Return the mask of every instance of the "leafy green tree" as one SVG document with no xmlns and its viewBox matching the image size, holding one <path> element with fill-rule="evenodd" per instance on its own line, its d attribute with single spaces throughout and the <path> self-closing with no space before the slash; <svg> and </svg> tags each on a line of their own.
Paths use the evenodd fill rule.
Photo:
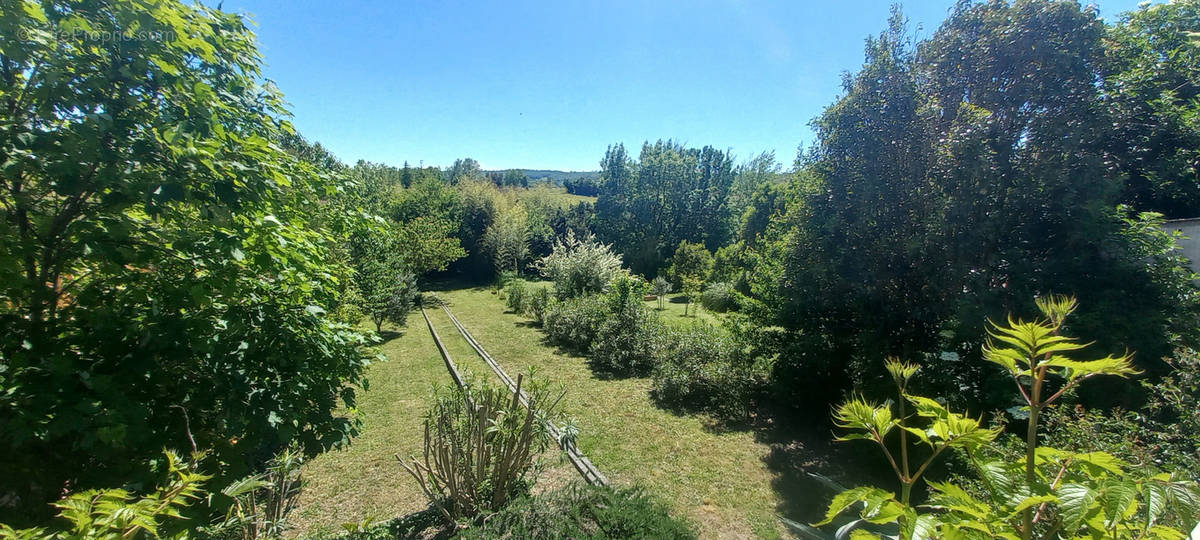
<svg viewBox="0 0 1200 540">
<path fill-rule="evenodd" d="M 953 352 L 934 384 L 956 391 L 965 401 L 1003 406 L 1002 378 L 973 366 L 985 334 L 973 322 L 1025 306 L 1037 291 L 1056 290 L 1078 295 L 1084 306 L 1074 319 L 1074 328 L 1108 351 L 1128 343 L 1140 350 L 1139 365 L 1156 373 L 1166 369 L 1160 361 L 1177 345 L 1196 342 L 1196 289 L 1167 257 L 1145 257 L 1145 246 L 1161 244 L 1158 234 L 1119 211 L 1119 172 L 1108 163 L 1110 123 L 1097 81 L 1102 71 L 1104 25 L 1094 11 L 1072 3 L 1033 0 L 1020 2 L 959 3 L 933 37 L 918 43 L 910 37 L 903 16 L 896 11 L 887 31 L 867 42 L 867 60 L 860 72 L 845 78 L 845 94 L 815 121 L 819 141 L 797 178 L 795 197 L 748 261 L 759 275 L 750 287 L 766 314 L 764 322 L 821 338 L 826 355 L 850 375 L 833 379 L 882 384 L 867 368 L 881 354 L 914 359 L 931 350 Z M 1125 386 L 1093 395 L 1103 400 L 1136 400 Z M 798 355 L 783 358 L 776 369 L 807 360 Z"/>
<path fill-rule="evenodd" d="M 702 282 L 706 281 L 713 264 L 713 255 L 701 244 L 681 241 L 669 261 L 670 265 L 667 273 L 673 281 L 673 285 L 678 289 L 683 289 L 683 279 L 691 277 Z"/>
<path fill-rule="evenodd" d="M 529 188 L 529 178 L 522 170 L 516 169 L 510 169 L 504 172 L 501 182 L 503 186 L 512 187 L 518 187 Z"/>
<path fill-rule="evenodd" d="M 673 281 L 673 285 L 681 291 L 687 301 L 684 314 L 686 315 L 691 304 L 698 300 L 713 266 L 713 255 L 701 244 L 682 241 L 669 261 L 671 265 L 668 272 Z"/>
<path fill-rule="evenodd" d="M 422 276 L 431 272 L 445 270 L 449 264 L 463 257 L 466 253 L 454 235 L 457 229 L 457 224 L 447 220 L 424 218 L 418 218 L 407 222 L 394 225 L 395 232 L 397 239 L 395 247 L 404 266 L 412 270 L 415 275 Z"/>
<path fill-rule="evenodd" d="M 495 185 L 490 182 L 473 180 L 460 183 L 454 188 L 458 195 L 462 208 L 458 234 L 462 246 L 467 252 L 467 256 L 454 264 L 451 268 L 458 273 L 476 278 L 491 277 L 496 271 L 488 247 L 483 240 L 488 228 L 493 222 L 502 207 L 510 202 L 501 193 Z"/>
<path fill-rule="evenodd" d="M 673 291 L 672 283 L 662 276 L 657 276 L 651 284 L 651 290 L 656 295 L 658 302 L 658 309 L 661 311 L 665 309 L 664 303 L 666 295 Z"/>
<path fill-rule="evenodd" d="M 20 498 L 21 506 L 0 508 L 0 519 L 14 525 L 44 515 L 44 503 L 59 498 L 64 484 L 82 490 L 138 481 L 142 463 L 169 447 L 198 446 L 215 450 L 219 462 L 233 470 L 259 464 L 293 440 L 309 454 L 346 441 L 357 430 L 357 418 L 333 413 L 340 407 L 351 407 L 367 361 L 364 337 L 325 315 L 340 296 L 331 248 L 338 243 L 331 224 L 357 220 L 324 203 L 338 188 L 335 176 L 284 150 L 293 133 L 281 94 L 261 81 L 255 38 L 241 17 L 201 5 L 164 1 L 151 8 L 124 2 L 19 2 L 0 12 L 0 94 L 5 102 L 0 118 L 0 322 L 5 329 L 0 345 L 0 491 Z M 133 38 L 99 42 L 72 28 L 116 35 L 136 30 Z"/>
<path fill-rule="evenodd" d="M 464 180 L 470 180 L 477 181 L 485 179 L 479 163 L 475 160 L 471 158 L 457 159 L 451 167 L 446 170 L 445 177 L 448 182 L 453 185 L 457 184 Z"/>
<path fill-rule="evenodd" d="M 350 239 L 350 259 L 354 272 L 354 282 L 358 292 L 359 307 L 373 321 L 377 332 L 382 331 L 382 323 L 387 322 L 403 325 L 417 295 L 416 279 L 411 270 L 405 263 L 405 257 L 399 242 L 392 232 L 382 228 L 358 230 Z"/>
<path fill-rule="evenodd" d="M 688 149 L 670 141 L 659 141 L 653 144 L 645 143 L 638 162 L 629 158 L 622 144 L 610 147 L 602 163 L 599 197 L 596 203 L 597 233 L 603 240 L 611 242 L 634 272 L 650 275 L 656 272 L 673 249 L 682 240 L 702 243 L 715 250 L 727 241 L 731 224 L 727 201 L 734 174 L 732 160 L 727 153 L 712 148 Z"/>
<path fill-rule="evenodd" d="M 767 151 L 760 154 L 740 165 L 736 168 L 734 178 L 729 191 L 728 204 L 731 214 L 731 218 L 738 221 L 756 194 L 766 186 L 776 186 L 786 183 L 788 175 L 782 172 L 782 167 L 776 160 L 774 151 Z"/>
<path fill-rule="evenodd" d="M 1125 173 L 1122 200 L 1137 210 L 1163 213 L 1169 218 L 1188 218 L 1200 216 L 1200 44 L 1191 38 L 1200 28 L 1200 1 L 1187 0 L 1145 5 L 1123 16 L 1119 22 L 1109 28 L 1105 37 L 1104 108 L 1112 117 L 1111 138 L 1117 166 Z"/>
<path fill-rule="evenodd" d="M 519 276 L 524 262 L 528 261 L 530 236 L 528 213 L 522 205 L 513 205 L 500 210 L 492 223 L 488 226 L 483 239 L 484 245 L 491 257 L 494 265 L 498 272 L 509 271 Z"/>
</svg>

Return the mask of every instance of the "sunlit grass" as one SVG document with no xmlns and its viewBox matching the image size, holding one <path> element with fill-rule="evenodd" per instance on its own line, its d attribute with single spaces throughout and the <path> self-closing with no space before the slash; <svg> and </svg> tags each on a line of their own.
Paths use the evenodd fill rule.
<svg viewBox="0 0 1200 540">
<path fill-rule="evenodd" d="M 388 357 L 387 361 L 373 364 L 368 370 L 369 390 L 359 392 L 359 409 L 364 416 L 364 429 L 348 448 L 319 455 L 305 465 L 304 473 L 307 484 L 292 518 L 295 533 L 305 534 L 328 533 L 342 530 L 341 524 L 372 519 L 378 522 L 424 509 L 427 503 L 418 486 L 394 459 L 393 454 L 404 456 L 421 453 L 423 435 L 422 416 L 431 404 L 434 384 L 450 384 L 449 376 L 419 313 L 414 311 L 403 334 L 381 345 L 381 352 Z"/>
<path fill-rule="evenodd" d="M 678 515 L 689 517 L 700 527 L 703 537 L 776 537 L 781 533 L 775 513 L 781 497 L 772 487 L 774 475 L 763 461 L 771 448 L 755 440 L 753 431 L 714 431 L 703 417 L 673 414 L 656 406 L 650 396 L 649 378 L 599 379 L 587 366 L 586 359 L 566 353 L 546 344 L 540 331 L 529 319 L 505 311 L 502 296 L 491 287 L 452 290 L 436 293 L 450 304 L 456 316 L 504 367 L 511 376 L 535 370 L 537 376 L 567 389 L 562 408 L 581 428 L 578 446 L 615 484 L 640 485 L 667 501 Z M 405 332 L 380 347 L 389 360 L 370 367 L 370 389 L 360 393 L 360 409 L 365 416 L 365 429 L 349 448 L 315 457 L 304 469 L 308 484 L 294 518 L 294 534 L 307 535 L 339 531 L 342 524 L 371 518 L 379 522 L 426 508 L 427 502 L 414 481 L 397 464 L 392 454 L 407 456 L 422 451 L 422 416 L 432 402 L 432 386 L 452 384 L 419 311 L 412 312 Z M 454 361 L 467 378 L 499 383 L 487 365 L 474 352 L 439 308 L 431 307 L 427 311 Z M 547 456 L 547 470 L 539 482 L 538 491 L 562 484 L 576 476 L 572 468 L 553 456 Z M 701 310 L 697 317 L 682 317 L 683 305 L 668 303 L 661 316 L 670 324 L 691 324 L 698 320 L 716 321 L 718 316 Z"/>
<path fill-rule="evenodd" d="M 562 410 L 575 418 L 581 430 L 579 448 L 615 483 L 624 485 L 639 484 L 665 499 L 678 514 L 689 517 L 700 526 L 704 537 L 778 536 L 779 531 L 774 511 L 781 500 L 772 487 L 773 474 L 763 461 L 770 448 L 756 441 L 752 431 L 719 432 L 708 428 L 702 417 L 677 415 L 656 407 L 649 394 L 650 380 L 645 378 L 602 380 L 592 373 L 584 358 L 563 353 L 545 344 L 542 333 L 525 317 L 506 312 L 501 297 L 488 287 L 437 293 L 450 304 L 455 315 L 511 375 L 533 368 L 540 377 L 565 386 L 568 391 Z M 434 321 L 446 341 L 453 327 L 448 321 Z M 692 316 L 675 318 L 691 322 Z M 673 317 L 671 309 L 664 316 Z"/>
</svg>

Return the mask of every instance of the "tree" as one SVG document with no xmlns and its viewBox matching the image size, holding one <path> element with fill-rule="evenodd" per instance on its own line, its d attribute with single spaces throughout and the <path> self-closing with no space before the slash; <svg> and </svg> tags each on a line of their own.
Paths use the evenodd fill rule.
<svg viewBox="0 0 1200 540">
<path fill-rule="evenodd" d="M 403 326 L 417 294 L 417 289 L 414 275 L 406 265 L 400 244 L 387 228 L 361 229 L 351 237 L 350 248 L 351 264 L 354 270 L 354 282 L 359 294 L 360 307 L 374 323 L 377 333 L 382 331 L 382 323 L 388 322 Z"/>
<path fill-rule="evenodd" d="M 733 165 L 728 153 L 709 147 L 689 149 L 670 141 L 644 144 L 638 162 L 631 161 L 622 145 L 611 146 L 602 162 L 599 196 L 596 204 L 598 235 L 615 246 L 634 272 L 649 275 L 655 273 L 674 247 L 682 240 L 703 243 L 714 251 L 728 240 L 731 222 L 726 200 L 733 180 Z"/>
<path fill-rule="evenodd" d="M 658 309 L 661 311 L 665 309 L 664 302 L 666 295 L 672 292 L 673 287 L 667 279 L 661 276 L 657 276 L 652 283 L 652 292 L 656 295 L 658 302 Z"/>
<path fill-rule="evenodd" d="M 682 241 L 679 245 L 670 261 L 671 265 L 668 272 L 677 288 L 682 291 L 687 302 L 685 306 L 685 315 L 687 315 L 688 307 L 699 298 L 713 265 L 713 256 L 703 245 Z"/>
<path fill-rule="evenodd" d="M 445 177 L 450 184 L 454 185 L 459 183 L 464 180 L 481 180 L 485 178 L 478 162 L 470 158 L 457 159 L 451 167 L 446 170 Z"/>
<path fill-rule="evenodd" d="M 1037 1 L 960 3 L 931 39 L 914 42 L 898 10 L 885 33 L 868 41 L 863 70 L 844 79 L 845 94 L 814 122 L 819 141 L 796 180 L 796 197 L 767 235 L 772 242 L 753 249 L 768 256 L 747 259 L 761 277 L 756 295 L 767 312 L 763 322 L 821 338 L 828 356 L 858 384 L 884 382 L 864 367 L 883 354 L 915 359 L 931 349 L 956 353 L 936 383 L 969 401 L 1001 405 L 1003 378 L 972 366 L 985 336 L 973 322 L 1025 307 L 1036 293 L 1051 290 L 1078 295 L 1083 305 L 1073 327 L 1109 349 L 1128 344 L 1142 352 L 1138 364 L 1152 372 L 1166 369 L 1159 360 L 1179 344 L 1195 342 L 1196 289 L 1171 268 L 1178 263 L 1160 257 L 1138 258 L 1145 245 L 1158 243 L 1149 228 L 1136 226 L 1118 209 L 1120 176 L 1108 163 L 1110 125 L 1097 81 L 1101 73 L 1104 27 L 1094 11 L 1072 3 Z M 1137 399 L 1100 390 L 1096 397 L 1106 400 Z M 800 359 L 800 354 L 776 363 L 778 369 Z M 1121 311 L 1102 309 L 1121 304 Z"/>
<path fill-rule="evenodd" d="M 523 206 L 516 204 L 500 209 L 494 221 L 488 227 L 483 239 L 483 244 L 492 258 L 494 265 L 498 272 L 510 271 L 519 276 L 522 264 L 529 257 L 529 247 L 530 235 L 528 225 L 528 214 Z"/>
<path fill-rule="evenodd" d="M 782 166 L 776 162 L 774 150 L 760 153 L 747 162 L 737 167 L 734 178 L 729 191 L 728 204 L 732 218 L 736 220 L 740 218 L 745 210 L 749 206 L 754 195 L 765 186 L 773 186 L 785 183 L 788 176 L 782 172 Z"/>
<path fill-rule="evenodd" d="M 522 170 L 516 169 L 510 169 L 505 171 L 502 178 L 502 185 L 508 187 L 521 187 L 525 188 L 529 187 L 529 178 Z"/>
<path fill-rule="evenodd" d="M 116 2 L 23 2 L 0 13 L 0 92 L 6 104 L 0 109 L 0 327 L 0 491 L 20 498 L 20 506 L 0 508 L 0 520 L 16 525 L 43 515 L 67 484 L 79 490 L 136 483 L 143 463 L 167 448 L 209 447 L 230 471 L 256 466 L 293 441 L 310 454 L 347 441 L 357 430 L 358 419 L 334 411 L 351 409 L 367 360 L 364 337 L 324 313 L 338 301 L 338 267 L 329 248 L 338 243 L 332 224 L 358 219 L 326 204 L 339 185 L 337 172 L 322 170 L 282 148 L 293 133 L 281 94 L 260 79 L 260 61 L 253 35 L 241 17 L 197 4 L 163 1 L 150 10 L 139 4 Z M 107 42 L 88 38 L 92 32 L 130 37 Z M 62 32 L 62 28 L 87 28 L 88 32 Z"/>
<path fill-rule="evenodd" d="M 1126 175 L 1121 200 L 1137 210 L 1159 212 L 1170 218 L 1189 218 L 1200 215 L 1200 117 L 1200 45 L 1193 38 L 1200 29 L 1200 1 L 1188 0 L 1142 6 L 1124 16 L 1106 32 L 1103 101 L 1105 109 L 1113 117 L 1110 137 L 1117 164 Z"/>
</svg>

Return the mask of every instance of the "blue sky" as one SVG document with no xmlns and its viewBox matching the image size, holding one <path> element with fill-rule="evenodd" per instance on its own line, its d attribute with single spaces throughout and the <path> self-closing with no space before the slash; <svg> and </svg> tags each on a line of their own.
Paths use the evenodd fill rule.
<svg viewBox="0 0 1200 540">
<path fill-rule="evenodd" d="M 608 144 L 622 142 L 635 154 L 643 141 L 669 137 L 693 146 L 715 145 L 743 160 L 765 150 L 775 150 L 778 160 L 790 166 L 798 146 L 814 140 L 808 122 L 839 95 L 841 74 L 862 65 L 864 38 L 885 28 L 891 2 L 870 0 L 792 1 L 709 1 L 682 3 L 659 1 L 459 2 L 225 0 L 224 10 L 252 14 L 267 66 L 265 72 L 286 94 L 299 130 L 349 163 L 362 159 L 398 165 L 405 161 L 445 167 L 461 156 L 475 158 L 487 169 L 517 168 L 595 170 Z M 945 17 L 954 0 L 907 2 L 903 10 L 921 36 L 928 36 Z M 1136 7 L 1136 0 L 1103 0 L 1099 5 L 1105 18 Z"/>
</svg>

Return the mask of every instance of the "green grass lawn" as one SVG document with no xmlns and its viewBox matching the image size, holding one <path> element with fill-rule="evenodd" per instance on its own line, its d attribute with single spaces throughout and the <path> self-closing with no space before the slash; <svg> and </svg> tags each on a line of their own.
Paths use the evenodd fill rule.
<svg viewBox="0 0 1200 540">
<path fill-rule="evenodd" d="M 716 325 L 720 324 L 722 314 L 712 312 L 701 307 L 698 302 L 687 305 L 680 294 L 669 294 L 663 303 L 663 309 L 659 310 L 659 300 L 649 300 L 645 302 L 646 306 L 659 315 L 665 323 L 676 326 L 687 325 L 700 321 L 706 322 Z M 685 305 L 687 309 L 687 316 L 684 315 Z"/>
<path fill-rule="evenodd" d="M 528 318 L 505 312 L 502 297 L 491 288 L 454 288 L 438 292 L 459 319 L 512 376 L 534 369 L 538 376 L 568 390 L 561 407 L 581 429 L 578 446 L 617 485 L 640 485 L 669 503 L 674 512 L 697 523 L 704 538 L 778 537 L 783 533 L 776 513 L 792 514 L 796 500 L 807 498 L 780 470 L 786 470 L 795 450 L 774 447 L 753 430 L 720 430 L 703 416 L 677 414 L 657 407 L 650 396 L 648 378 L 599 379 L 588 367 L 585 359 L 548 346 L 541 331 Z M 433 386 L 452 383 L 419 311 L 413 311 L 403 332 L 380 346 L 388 360 L 369 367 L 370 389 L 359 393 L 359 408 L 366 422 L 362 433 L 348 448 L 318 456 L 305 465 L 306 488 L 293 518 L 294 533 L 304 536 L 339 531 L 342 524 L 373 518 L 376 523 L 424 509 L 428 504 L 415 482 L 392 457 L 419 454 L 422 443 L 422 416 L 431 404 Z M 443 342 L 464 375 L 500 383 L 439 308 L 430 306 L 427 310 Z M 578 477 L 572 468 L 553 452 L 543 456 L 546 468 L 534 490 L 552 489 Z M 661 315 L 672 324 L 690 324 L 697 320 L 717 321 L 719 316 L 701 310 L 699 317 L 682 317 L 682 304 L 671 304 Z"/>
<path fill-rule="evenodd" d="M 623 485 L 639 484 L 665 499 L 675 511 L 692 519 L 700 526 L 704 537 L 772 537 L 781 534 L 775 512 L 782 500 L 772 486 L 777 477 L 765 463 L 771 448 L 757 441 L 754 432 L 713 430 L 703 417 L 674 414 L 655 406 L 649 394 L 649 378 L 600 379 L 591 372 L 584 358 L 563 353 L 544 343 L 543 335 L 527 318 L 506 312 L 501 297 L 488 287 L 439 292 L 458 318 L 511 375 L 533 368 L 538 375 L 567 388 L 563 408 L 581 427 L 580 448 L 613 482 Z M 452 328 L 448 322 L 437 327 L 444 341 Z"/>
<path fill-rule="evenodd" d="M 424 509 L 427 503 L 417 484 L 394 459 L 393 454 L 404 456 L 421 453 L 423 434 L 422 416 L 431 403 L 433 384 L 453 384 L 419 313 L 410 313 L 407 326 L 400 334 L 381 345 L 380 350 L 388 359 L 368 367 L 369 389 L 358 393 L 358 407 L 364 418 L 363 431 L 348 448 L 319 455 L 305 465 L 304 473 L 307 484 L 291 520 L 297 532 L 303 534 L 327 533 L 342 530 L 341 524 L 370 518 L 381 521 Z"/>
</svg>

